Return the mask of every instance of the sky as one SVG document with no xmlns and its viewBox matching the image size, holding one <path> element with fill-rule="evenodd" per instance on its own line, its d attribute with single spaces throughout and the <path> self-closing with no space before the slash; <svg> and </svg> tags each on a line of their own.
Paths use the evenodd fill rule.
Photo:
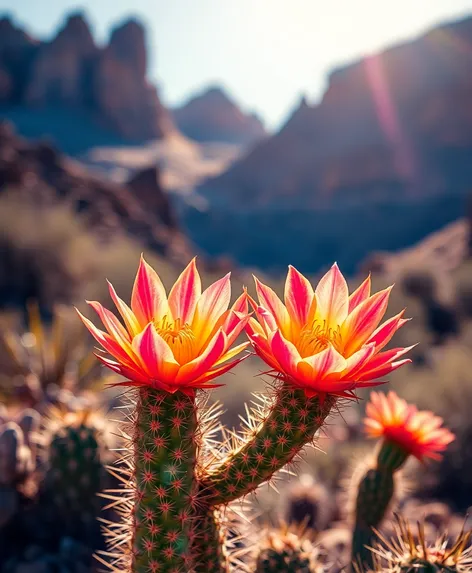
<svg viewBox="0 0 472 573">
<path fill-rule="evenodd" d="M 318 101 L 324 91 L 329 70 L 390 45 L 414 37 L 436 24 L 472 13 L 472 0 L 84 0 L 77 2 L 66 0 L 0 0 L 0 13 L 8 12 L 34 35 L 45 38 L 50 37 L 69 11 L 85 10 L 98 42 L 105 42 L 112 26 L 131 16 L 140 18 L 147 27 L 149 51 L 149 77 L 159 85 L 164 102 L 176 106 L 209 85 L 222 85 L 246 111 L 256 111 L 271 129 L 279 127 L 304 93 L 312 103 Z"/>
</svg>

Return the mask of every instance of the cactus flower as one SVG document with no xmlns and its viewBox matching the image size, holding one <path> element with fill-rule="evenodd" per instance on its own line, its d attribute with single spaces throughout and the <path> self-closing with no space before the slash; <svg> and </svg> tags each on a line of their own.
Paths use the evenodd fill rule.
<svg viewBox="0 0 472 573">
<path fill-rule="evenodd" d="M 248 321 L 246 296 L 242 294 L 228 310 L 231 295 L 230 274 L 215 282 L 202 293 L 200 276 L 193 259 L 178 278 L 168 296 L 158 274 L 141 258 L 132 293 L 130 308 L 117 294 L 109 282 L 110 295 L 121 316 L 123 323 L 111 312 L 97 302 L 88 302 L 97 313 L 105 326 L 106 332 L 99 329 L 79 312 L 82 321 L 102 347 L 112 358 L 98 354 L 98 358 L 110 369 L 126 378 L 122 385 L 135 386 L 148 386 L 173 393 L 179 389 L 191 395 L 195 389 L 214 387 L 210 381 L 233 367 L 241 358 L 233 360 L 249 343 L 243 343 L 231 348 Z"/>
<path fill-rule="evenodd" d="M 428 411 L 419 411 L 415 405 L 409 404 L 395 393 L 390 391 L 388 395 L 378 392 L 372 392 L 369 402 L 366 407 L 365 430 L 368 435 L 375 438 L 383 437 L 384 441 L 394 444 L 402 450 L 420 460 L 427 458 L 438 460 L 442 458 L 439 452 L 444 451 L 449 443 L 455 439 L 454 434 L 442 426 L 443 419 Z"/>
<path fill-rule="evenodd" d="M 272 289 L 255 279 L 259 304 L 250 298 L 258 320 L 250 318 L 246 330 L 256 352 L 271 368 L 271 373 L 296 387 L 303 389 L 308 397 L 318 395 L 321 401 L 328 395 L 351 397 L 356 388 L 378 384 L 377 380 L 411 360 L 400 358 L 411 348 L 398 348 L 382 351 L 394 334 L 407 320 L 403 318 L 403 311 L 380 325 L 387 308 L 391 287 L 371 295 L 370 276 L 349 296 L 347 282 L 335 263 L 314 289 L 306 277 L 290 265 L 285 285 L 284 305 Z"/>
</svg>

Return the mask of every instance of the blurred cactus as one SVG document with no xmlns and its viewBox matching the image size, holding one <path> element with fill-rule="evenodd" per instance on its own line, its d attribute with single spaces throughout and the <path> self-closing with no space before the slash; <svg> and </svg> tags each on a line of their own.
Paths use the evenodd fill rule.
<svg viewBox="0 0 472 573">
<path fill-rule="evenodd" d="M 278 529 L 269 529 L 264 535 L 259 545 L 255 566 L 254 573 L 322 573 L 323 567 L 317 562 L 318 551 L 308 536 L 306 536 L 303 526 L 295 529 L 290 529 L 287 525 L 283 525 Z"/>
<path fill-rule="evenodd" d="M 50 328 L 43 323 L 37 304 L 31 303 L 28 308 L 28 330 L 21 335 L 12 330 L 3 333 L 3 341 L 11 358 L 16 384 L 12 384 L 10 379 L 2 383 L 1 392 L 9 398 L 43 410 L 49 402 L 74 401 L 74 395 L 78 395 L 86 390 L 101 387 L 103 383 L 98 362 L 79 332 L 74 332 L 63 309 L 56 309 Z"/>
<path fill-rule="evenodd" d="M 56 508 L 59 515 L 70 533 L 78 533 L 82 538 L 82 533 L 90 528 L 95 535 L 95 523 L 100 514 L 103 503 L 99 494 L 104 488 L 106 475 L 104 458 L 106 450 L 102 431 L 94 422 L 92 413 L 88 411 L 73 413 L 68 412 L 62 416 L 55 410 L 56 422 L 63 421 L 53 432 L 49 448 L 49 462 L 45 478 L 45 489 Z"/>
<path fill-rule="evenodd" d="M 323 530 L 329 523 L 332 513 L 332 507 L 331 496 L 325 486 L 315 482 L 311 475 L 307 474 L 302 474 L 300 478 L 299 482 L 288 490 L 287 495 L 286 521 L 290 524 L 306 524 L 306 527 L 318 531 Z"/>
<path fill-rule="evenodd" d="M 417 533 L 413 531 L 407 521 L 397 514 L 395 520 L 395 532 L 392 539 L 387 539 L 378 533 L 379 541 L 373 549 L 373 571 L 381 573 L 466 573 L 472 571 L 472 547 L 470 546 L 472 531 L 462 531 L 452 543 L 448 542 L 446 532 L 439 536 L 434 544 L 429 545 L 425 537 L 424 526 L 421 522 L 417 524 Z"/>
</svg>

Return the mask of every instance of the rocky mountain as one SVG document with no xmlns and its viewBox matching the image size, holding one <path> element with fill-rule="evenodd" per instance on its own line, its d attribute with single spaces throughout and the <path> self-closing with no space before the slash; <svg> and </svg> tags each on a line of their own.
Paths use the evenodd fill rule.
<svg viewBox="0 0 472 573">
<path fill-rule="evenodd" d="M 83 166 L 60 153 L 47 142 L 30 142 L 18 136 L 9 124 L 0 122 L 0 196 L 5 192 L 21 193 L 22 201 L 43 206 L 62 204 L 67 204 L 87 226 L 106 241 L 112 240 L 115 233 L 127 232 L 158 253 L 171 260 L 181 261 L 189 258 L 190 246 L 180 231 L 168 196 L 162 189 L 159 170 L 153 167 L 137 172 L 127 183 L 122 185 L 105 180 L 88 172 Z"/>
<path fill-rule="evenodd" d="M 266 131 L 262 122 L 255 114 L 245 114 L 221 87 L 211 87 L 193 97 L 183 105 L 173 111 L 175 121 L 179 129 L 188 137 L 197 141 L 206 142 L 214 141 L 228 143 L 251 144 L 266 137 Z"/>
<path fill-rule="evenodd" d="M 127 21 L 112 30 L 108 44 L 98 48 L 84 15 L 77 13 L 69 16 L 63 26 L 50 41 L 42 41 L 32 38 L 7 17 L 0 19 L 0 106 L 7 109 L 19 107 L 34 110 L 70 110 L 76 114 L 84 114 L 100 127 L 106 128 L 128 140 L 139 141 L 160 138 L 172 129 L 172 122 L 169 114 L 160 101 L 156 88 L 147 79 L 147 57 L 145 31 L 142 25 L 134 20 Z"/>
<path fill-rule="evenodd" d="M 310 105 L 303 99 L 279 133 L 263 141 L 221 175 L 204 183 L 198 191 L 208 202 L 208 212 L 187 211 L 186 225 L 202 248 L 212 254 L 229 254 L 241 263 L 277 270 L 290 262 L 303 270 L 314 271 L 336 259 L 347 272 L 353 272 L 357 264 L 372 251 L 396 250 L 405 248 L 464 214 L 467 195 L 472 189 L 472 22 L 471 18 L 441 26 L 412 41 L 394 47 L 332 72 L 329 77 L 328 88 L 319 105 Z"/>
</svg>

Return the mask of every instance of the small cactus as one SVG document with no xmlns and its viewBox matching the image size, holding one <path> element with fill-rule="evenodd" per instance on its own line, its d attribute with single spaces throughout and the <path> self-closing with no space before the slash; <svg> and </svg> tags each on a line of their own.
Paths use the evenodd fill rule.
<svg viewBox="0 0 472 573">
<path fill-rule="evenodd" d="M 78 528 L 82 531 L 94 523 L 99 514 L 103 502 L 98 495 L 104 488 L 104 479 L 106 475 L 103 457 L 103 442 L 100 430 L 91 421 L 91 417 L 89 411 L 73 414 L 69 413 L 64 419 L 64 425 L 58 427 L 52 436 L 49 448 L 49 463 L 45 478 L 45 488 L 65 523 L 74 528 Z"/>
<path fill-rule="evenodd" d="M 318 531 L 322 530 L 327 526 L 332 514 L 332 506 L 330 493 L 324 485 L 315 482 L 312 476 L 308 474 L 302 474 L 300 478 L 299 482 L 288 490 L 287 495 L 286 521 L 290 524 L 306 524 L 306 527 Z"/>
<path fill-rule="evenodd" d="M 379 528 L 387 513 L 395 494 L 397 478 L 396 474 L 411 455 L 421 460 L 425 458 L 440 459 L 440 454 L 455 437 L 448 429 L 441 428 L 442 419 L 429 412 L 418 412 L 415 406 L 409 405 L 392 392 L 387 395 L 373 392 L 366 409 L 368 416 L 365 420 L 366 432 L 373 437 L 384 437 L 379 445 L 375 462 L 362 476 L 357 485 L 355 508 L 355 523 L 352 541 L 352 563 L 360 567 L 373 565 L 372 553 L 369 549 L 375 537 L 374 530 Z"/>
<path fill-rule="evenodd" d="M 289 529 L 285 524 L 279 529 L 272 529 L 267 531 L 264 537 L 261 541 L 255 565 L 254 573 L 322 573 L 323 567 L 317 563 L 317 550 L 310 539 L 305 535 L 303 527 L 293 530 Z"/>
<path fill-rule="evenodd" d="M 379 541 L 373 549 L 373 571 L 380 573 L 469 573 L 472 569 L 472 548 L 471 544 L 472 531 L 462 531 L 452 543 L 448 542 L 446 532 L 438 538 L 434 544 L 430 545 L 426 542 L 423 523 L 417 523 L 417 533 L 413 531 L 408 522 L 399 515 L 395 515 L 395 533 L 393 539 L 387 539 L 378 533 Z"/>
</svg>

